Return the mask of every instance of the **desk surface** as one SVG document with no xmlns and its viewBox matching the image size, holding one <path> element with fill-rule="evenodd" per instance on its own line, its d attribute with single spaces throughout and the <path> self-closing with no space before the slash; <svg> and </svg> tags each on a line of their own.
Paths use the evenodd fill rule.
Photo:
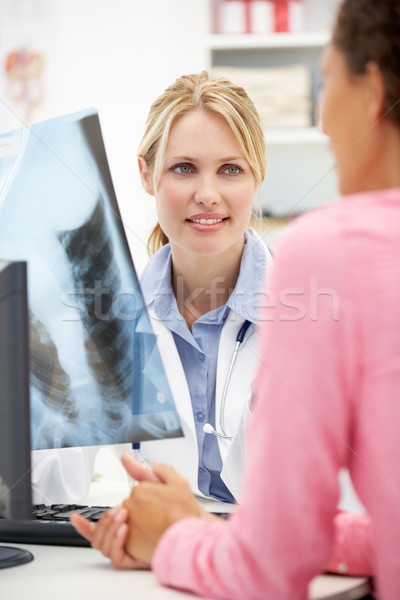
<svg viewBox="0 0 400 600">
<path fill-rule="evenodd" d="M 111 600 L 115 597 L 152 600 L 172 600 L 195 599 L 193 595 L 176 591 L 160 586 L 151 571 L 124 571 L 114 569 L 107 560 L 97 551 L 90 548 L 34 545 L 0 544 L 0 546 L 10 545 L 27 549 L 34 555 L 34 560 L 26 564 L 1 570 L 0 575 L 1 598 L 16 600 Z M 368 593 L 369 587 L 367 579 L 339 576 L 318 576 L 310 584 L 310 600 L 354 600 Z"/>
</svg>

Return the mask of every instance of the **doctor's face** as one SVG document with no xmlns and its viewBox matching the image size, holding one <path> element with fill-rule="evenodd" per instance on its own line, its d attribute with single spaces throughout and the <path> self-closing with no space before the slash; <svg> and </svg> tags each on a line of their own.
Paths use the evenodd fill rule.
<svg viewBox="0 0 400 600">
<path fill-rule="evenodd" d="M 177 256 L 181 253 L 191 253 L 199 255 L 219 255 L 230 250 L 235 246 L 240 250 L 244 243 L 244 231 L 249 223 L 256 186 L 253 174 L 241 147 L 224 118 L 216 114 L 199 110 L 195 110 L 178 117 L 171 129 L 162 165 L 161 175 L 156 195 L 156 204 L 159 222 L 170 241 L 172 252 Z"/>
</svg>

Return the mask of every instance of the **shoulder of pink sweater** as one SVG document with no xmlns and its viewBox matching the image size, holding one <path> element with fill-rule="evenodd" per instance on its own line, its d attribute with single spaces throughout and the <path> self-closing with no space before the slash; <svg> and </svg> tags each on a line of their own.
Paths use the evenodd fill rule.
<svg viewBox="0 0 400 600">
<path fill-rule="evenodd" d="M 344 216 L 343 218 L 344 207 L 340 204 L 316 209 L 295 219 L 287 227 L 285 232 L 277 243 L 274 252 L 274 259 L 275 267 L 283 262 L 287 265 L 296 264 L 296 271 L 299 266 L 307 270 L 311 262 L 313 268 L 321 262 L 321 270 L 325 270 L 332 254 L 332 248 L 336 248 L 335 258 L 342 245 Z"/>
<path fill-rule="evenodd" d="M 371 521 L 368 513 L 353 513 L 345 511 L 338 511 L 334 520 L 334 544 L 332 554 L 325 571 L 336 573 L 357 576 L 372 576 L 374 573 L 374 556 L 371 533 Z"/>
</svg>

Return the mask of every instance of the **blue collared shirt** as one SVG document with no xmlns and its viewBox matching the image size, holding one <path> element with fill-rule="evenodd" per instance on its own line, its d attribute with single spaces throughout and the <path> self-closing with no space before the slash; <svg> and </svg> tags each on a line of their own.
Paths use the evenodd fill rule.
<svg viewBox="0 0 400 600">
<path fill-rule="evenodd" d="M 204 433 L 203 426 L 208 422 L 215 428 L 215 404 L 218 349 L 221 331 L 230 310 L 233 310 L 243 318 L 255 324 L 257 313 L 257 293 L 261 288 L 265 280 L 267 259 L 264 245 L 251 229 L 245 231 L 245 244 L 242 256 L 239 276 L 235 287 L 226 304 L 206 313 L 193 323 L 191 332 L 179 311 L 171 283 L 171 252 L 168 244 L 151 257 L 140 280 L 146 305 L 153 303 L 155 314 L 172 333 L 186 377 L 190 393 L 197 438 L 199 458 L 198 477 L 198 487 L 203 494 L 228 502 L 235 502 L 220 476 L 222 462 L 216 436 Z"/>
</svg>

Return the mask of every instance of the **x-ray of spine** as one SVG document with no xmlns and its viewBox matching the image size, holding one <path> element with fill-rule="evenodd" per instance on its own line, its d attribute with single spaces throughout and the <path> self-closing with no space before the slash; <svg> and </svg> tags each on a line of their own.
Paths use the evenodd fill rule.
<svg viewBox="0 0 400 600">
<path fill-rule="evenodd" d="M 84 330 L 84 343 L 89 367 L 97 386 L 99 397 L 103 398 L 104 424 L 99 423 L 99 428 L 109 425 L 108 421 L 112 419 L 114 431 L 129 425 L 129 420 L 120 407 L 133 391 L 133 322 L 129 319 L 129 324 L 122 316 L 128 316 L 135 320 L 136 308 L 133 295 L 123 296 L 124 306 L 119 301 L 118 312 L 114 308 L 113 303 L 121 288 L 121 277 L 113 252 L 113 244 L 105 218 L 103 202 L 99 200 L 90 219 L 81 227 L 73 231 L 63 232 L 58 236 L 67 256 L 71 269 L 74 286 L 77 293 L 83 290 L 79 298 Z"/>
<path fill-rule="evenodd" d="M 128 248 L 110 176 L 97 114 L 92 110 L 35 125 L 31 129 L 0 136 L 0 258 L 27 260 L 30 319 L 31 394 L 32 449 L 106 444 L 137 441 L 182 435 L 179 421 Z"/>
</svg>

